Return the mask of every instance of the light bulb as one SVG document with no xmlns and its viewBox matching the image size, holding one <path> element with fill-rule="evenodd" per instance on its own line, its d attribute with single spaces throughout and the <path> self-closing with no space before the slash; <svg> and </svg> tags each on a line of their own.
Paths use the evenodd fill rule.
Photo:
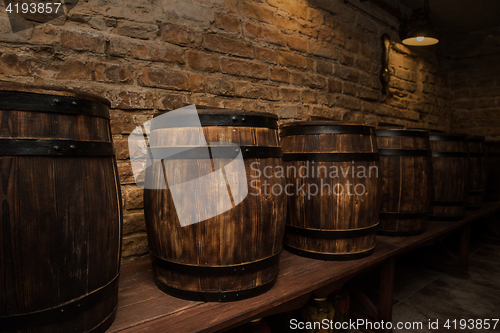
<svg viewBox="0 0 500 333">
<path fill-rule="evenodd" d="M 424 40 L 425 37 L 416 37 L 416 40 L 420 42 Z"/>
</svg>

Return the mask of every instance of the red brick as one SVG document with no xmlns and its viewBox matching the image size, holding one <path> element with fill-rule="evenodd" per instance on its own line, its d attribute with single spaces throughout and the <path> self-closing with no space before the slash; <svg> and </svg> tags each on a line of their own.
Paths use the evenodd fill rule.
<svg viewBox="0 0 500 333">
<path fill-rule="evenodd" d="M 355 62 L 355 67 L 363 71 L 371 73 L 372 64 L 370 60 L 361 58 L 358 57 Z"/>
<path fill-rule="evenodd" d="M 378 25 L 371 19 L 366 15 L 363 13 L 358 12 L 358 14 L 356 18 L 356 25 L 362 28 L 363 29 L 373 33 L 377 33 L 378 31 Z"/>
<path fill-rule="evenodd" d="M 136 256 L 140 256 L 148 254 L 148 246 L 147 237 L 146 233 L 139 233 L 137 234 L 128 235 L 123 237 L 122 244 L 123 249 L 122 252 L 122 258 L 126 258 Z"/>
<path fill-rule="evenodd" d="M 272 6 L 299 17 L 312 22 L 316 22 L 316 24 L 323 24 L 323 16 L 321 12 L 314 8 L 307 6 L 304 2 L 300 2 L 295 0 L 267 0 L 267 3 Z"/>
<path fill-rule="evenodd" d="M 325 118 L 329 119 L 330 120 L 342 120 L 344 115 L 346 112 L 346 110 L 341 109 L 334 107 L 328 107 L 324 106 L 320 105 L 322 106 L 312 106 L 311 111 L 312 116 L 320 117 L 324 119 Z"/>
<path fill-rule="evenodd" d="M 292 72 L 290 75 L 291 79 L 291 83 L 302 86 L 306 86 L 312 88 L 325 88 L 326 86 L 326 80 L 324 77 L 317 75 L 313 74 L 296 72 Z"/>
<path fill-rule="evenodd" d="M 369 87 L 375 89 L 381 89 L 381 83 L 379 77 L 375 75 L 366 74 L 364 73 L 360 73 L 359 78 L 359 82 L 361 85 Z"/>
<path fill-rule="evenodd" d="M 113 82 L 130 83 L 132 79 L 132 73 L 129 66 L 119 64 L 107 63 L 100 63 L 95 65 L 94 74 L 95 72 L 95 80 L 103 82 Z"/>
<path fill-rule="evenodd" d="M 381 91 L 380 90 L 376 90 L 363 87 L 359 87 L 361 88 L 358 88 L 358 96 L 363 99 L 368 100 L 378 101 L 381 99 L 382 95 Z"/>
<path fill-rule="evenodd" d="M 187 76 L 184 74 L 178 71 L 165 70 L 156 68 L 150 68 L 146 67 L 139 73 L 138 82 L 141 86 L 155 87 L 169 89 L 184 90 L 188 88 L 187 80 Z"/>
<path fill-rule="evenodd" d="M 290 77 L 289 73 L 287 69 L 282 67 L 272 67 L 270 71 L 270 79 L 274 81 L 287 82 L 287 83 L 290 82 Z"/>
<path fill-rule="evenodd" d="M 68 48 L 76 50 L 89 51 L 97 53 L 105 53 L 105 39 L 103 35 L 94 31 L 80 30 L 69 28 L 63 30 L 61 34 L 61 47 Z"/>
<path fill-rule="evenodd" d="M 279 105 L 275 112 L 280 118 L 285 119 L 305 119 L 310 116 L 310 114 L 309 107 L 300 105 L 297 105 L 297 103 L 289 105 Z"/>
<path fill-rule="evenodd" d="M 211 53 L 203 52 L 193 50 L 189 50 L 187 55 L 188 63 L 189 67 L 206 71 L 210 72 L 219 71 L 219 57 L 216 55 Z"/>
<path fill-rule="evenodd" d="M 175 45 L 165 43 L 139 40 L 122 37 L 110 37 L 110 55 L 122 57 L 131 57 L 143 60 L 175 62 L 181 64 L 185 63 L 184 56 L 184 49 Z"/>
<path fill-rule="evenodd" d="M 265 3 L 259 3 L 244 1 L 241 5 L 242 13 L 244 16 L 256 19 L 257 20 L 266 22 L 271 23 L 274 21 L 274 10 L 271 9 L 265 6 Z"/>
<path fill-rule="evenodd" d="M 275 44 L 283 46 L 287 43 L 283 35 L 279 30 L 275 29 L 268 28 L 264 26 L 254 24 L 252 23 L 246 22 L 242 24 L 243 30 L 243 34 L 248 37 L 253 38 L 259 39 Z"/>
<path fill-rule="evenodd" d="M 116 108 L 125 110 L 138 109 L 153 109 L 155 97 L 153 93 L 149 91 L 147 92 L 143 91 L 127 90 L 121 90 L 118 92 L 111 92 L 111 96 L 108 96 L 112 103 L 112 108 Z"/>
<path fill-rule="evenodd" d="M 328 78 L 327 89 L 331 92 L 342 92 L 342 82 L 339 80 L 332 78 Z"/>
<path fill-rule="evenodd" d="M 114 144 L 116 158 L 119 160 L 124 160 L 130 158 L 128 146 L 128 140 L 124 139 L 113 139 L 113 146 Z"/>
<path fill-rule="evenodd" d="M 230 58 L 221 58 L 221 69 L 223 73 L 256 78 L 264 79 L 268 77 L 268 66 L 260 63 L 252 62 L 247 60 Z"/>
<path fill-rule="evenodd" d="M 312 90 L 303 90 L 301 93 L 301 102 L 307 104 L 316 104 L 318 99 L 318 94 L 316 91 Z"/>
<path fill-rule="evenodd" d="M 240 82 L 235 83 L 236 96 L 239 96 L 254 99 L 260 99 L 276 101 L 280 99 L 278 88 L 265 85 L 257 84 L 246 82 Z"/>
<path fill-rule="evenodd" d="M 143 39 L 147 40 L 148 39 L 153 39 L 157 36 L 159 29 L 157 25 L 125 21 L 119 21 L 115 30 L 117 34 L 129 37 Z"/>
<path fill-rule="evenodd" d="M 310 41 L 308 45 L 308 52 L 314 55 L 323 57 L 331 59 L 338 59 L 339 50 L 338 52 L 338 50 L 333 44 L 329 43 L 313 41 Z"/>
<path fill-rule="evenodd" d="M 307 52 L 308 39 L 304 37 L 302 37 L 295 35 L 290 35 L 286 36 L 287 45 L 290 49 L 302 52 Z"/>
<path fill-rule="evenodd" d="M 356 96 L 358 87 L 354 84 L 349 82 L 343 82 L 343 91 L 342 89 L 343 94 L 354 96 Z"/>
<path fill-rule="evenodd" d="M 144 189 L 136 186 L 127 186 L 123 188 L 124 192 L 125 201 L 124 204 L 124 209 L 129 210 L 143 209 L 144 207 L 143 197 L 144 193 Z"/>
<path fill-rule="evenodd" d="M 339 62 L 343 65 L 347 66 L 348 67 L 352 67 L 354 64 L 354 59 L 351 52 L 340 51 L 339 54 Z"/>
<path fill-rule="evenodd" d="M 233 96 L 235 91 L 233 81 L 221 78 L 206 77 L 204 82 L 205 92 L 221 96 Z"/>
<path fill-rule="evenodd" d="M 0 53 L 0 73 L 7 75 L 32 75 L 36 70 L 38 60 L 28 55 L 23 54 L 17 55 L 16 54 Z"/>
<path fill-rule="evenodd" d="M 348 67 L 347 67 L 340 65 L 336 65 L 338 66 L 334 66 L 334 75 L 337 77 L 350 81 L 354 82 L 358 82 L 359 78 L 359 72 Z"/>
<path fill-rule="evenodd" d="M 51 45 L 59 43 L 60 39 L 61 27 L 50 25 L 52 24 L 46 24 L 38 25 L 33 27 L 32 31 L 32 35 L 30 39 L 30 43 L 35 44 Z"/>
<path fill-rule="evenodd" d="M 333 66 L 331 62 L 322 60 L 316 60 L 316 72 L 319 74 L 331 75 L 333 72 Z"/>
<path fill-rule="evenodd" d="M 188 77 L 188 81 L 189 91 L 194 92 L 203 92 L 204 90 L 204 86 L 205 76 L 201 74 L 194 73 L 190 73 Z"/>
<path fill-rule="evenodd" d="M 288 17 L 290 16 L 285 16 L 281 14 L 275 13 L 274 18 L 275 25 L 279 28 L 287 30 L 296 31 L 302 30 L 302 25 L 294 18 Z"/>
<path fill-rule="evenodd" d="M 128 114 L 124 112 L 119 110 L 115 110 L 111 109 L 110 112 L 110 120 L 111 130 L 113 135 L 126 134 L 130 134 L 136 127 L 135 123 L 134 123 L 132 114 Z"/>
<path fill-rule="evenodd" d="M 280 58 L 279 51 L 267 48 L 255 47 L 255 58 L 263 61 L 275 64 L 280 64 Z"/>
<path fill-rule="evenodd" d="M 325 105 L 328 106 L 335 106 L 337 98 L 337 94 L 325 93 L 322 93 L 318 94 L 318 100 L 319 104 Z"/>
<path fill-rule="evenodd" d="M 300 91 L 299 89 L 285 88 L 281 88 L 280 93 L 280 100 L 284 102 L 299 102 L 300 100 Z"/>
<path fill-rule="evenodd" d="M 146 230 L 145 219 L 144 214 L 141 210 L 141 212 L 124 212 L 123 219 L 123 234 L 126 235 L 139 232 L 145 232 Z"/>
<path fill-rule="evenodd" d="M 359 49 L 359 43 L 355 40 L 351 39 L 347 39 L 345 43 L 345 49 L 353 53 L 357 53 Z"/>
<path fill-rule="evenodd" d="M 203 47 L 209 50 L 214 51 L 250 58 L 253 57 L 253 52 L 251 44 L 243 41 L 213 34 L 206 34 L 203 39 Z"/>
<path fill-rule="evenodd" d="M 77 61 L 66 61 L 58 68 L 58 72 L 57 79 L 78 80 L 91 80 L 91 67 L 90 63 L 80 61 L 76 60 Z"/>
<path fill-rule="evenodd" d="M 161 26 L 160 33 L 160 38 L 165 41 L 175 44 L 180 45 L 197 45 L 201 44 L 202 38 L 201 33 L 195 32 L 183 26 L 168 23 Z"/>
<path fill-rule="evenodd" d="M 288 67 L 293 67 L 302 68 L 313 69 L 311 68 L 307 68 L 311 66 L 308 62 L 306 57 L 299 55 L 295 53 L 283 51 L 278 51 L 278 56 L 281 64 Z"/>
<path fill-rule="evenodd" d="M 360 100 L 354 97 L 349 96 L 345 95 L 339 95 L 336 102 L 336 106 L 339 107 L 347 109 L 356 110 L 360 110 L 361 108 L 361 104 Z"/>
<path fill-rule="evenodd" d="M 215 13 L 214 23 L 214 27 L 219 29 L 231 31 L 239 32 L 241 31 L 241 27 L 240 22 L 237 18 L 219 13 Z"/>
<path fill-rule="evenodd" d="M 135 182 L 132 169 L 130 162 L 131 161 L 117 161 L 118 172 L 119 176 L 120 182 L 123 185 L 130 184 L 134 184 Z"/>
<path fill-rule="evenodd" d="M 167 93 L 160 92 L 158 95 L 158 103 L 157 108 L 160 110 L 172 110 L 180 108 L 185 106 L 189 104 L 189 95 L 185 94 L 171 93 Z"/>
<path fill-rule="evenodd" d="M 363 43 L 360 45 L 360 49 L 359 51 L 361 55 L 369 59 L 371 59 L 373 58 L 375 53 L 373 47 L 367 44 Z"/>
</svg>

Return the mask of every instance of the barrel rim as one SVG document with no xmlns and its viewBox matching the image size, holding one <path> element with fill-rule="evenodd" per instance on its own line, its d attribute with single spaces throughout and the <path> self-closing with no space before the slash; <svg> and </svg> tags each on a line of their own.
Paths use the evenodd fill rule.
<svg viewBox="0 0 500 333">
<path fill-rule="evenodd" d="M 324 120 L 320 121 L 317 120 L 313 121 L 295 121 L 283 124 L 279 127 L 284 128 L 289 128 L 307 126 L 364 126 L 368 128 L 375 128 L 375 126 L 366 124 L 353 122 L 337 121 Z"/>
<path fill-rule="evenodd" d="M 411 137 L 419 137 L 428 138 L 429 134 L 429 132 L 424 130 L 410 129 L 392 128 L 386 128 L 388 127 L 383 128 L 377 127 L 375 130 L 377 137 L 396 137 L 400 136 Z"/>
<path fill-rule="evenodd" d="M 94 93 L 90 93 L 80 89 L 76 88 L 60 87 L 44 85 L 38 85 L 29 83 L 25 84 L 0 80 L 0 91 L 7 92 L 13 92 L 30 93 L 42 95 L 60 96 L 76 98 L 77 99 L 89 100 L 89 101 L 101 103 L 105 105 L 109 108 L 111 107 L 111 102 L 106 98 L 101 96 Z"/>
<path fill-rule="evenodd" d="M 467 142 L 467 135 L 463 134 L 442 133 L 430 132 L 429 135 L 429 140 L 432 141 L 450 141 Z"/>
<path fill-rule="evenodd" d="M 278 116 L 274 114 L 269 112 L 255 111 L 242 110 L 232 109 L 221 108 L 207 107 L 195 105 L 197 111 L 199 115 L 205 114 L 208 115 L 228 115 L 253 116 L 266 117 L 278 120 Z M 170 110 L 168 111 L 164 111 L 156 113 L 155 116 L 166 114 L 174 110 Z"/>
</svg>

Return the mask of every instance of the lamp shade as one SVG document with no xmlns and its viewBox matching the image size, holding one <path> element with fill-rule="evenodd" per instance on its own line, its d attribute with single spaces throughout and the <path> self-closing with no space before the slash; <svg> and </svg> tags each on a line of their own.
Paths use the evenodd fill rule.
<svg viewBox="0 0 500 333">
<path fill-rule="evenodd" d="M 437 44 L 439 41 L 438 34 L 434 30 L 428 20 L 420 23 L 416 28 L 411 31 L 403 38 L 402 43 L 406 45 L 415 46 L 427 46 Z"/>
</svg>

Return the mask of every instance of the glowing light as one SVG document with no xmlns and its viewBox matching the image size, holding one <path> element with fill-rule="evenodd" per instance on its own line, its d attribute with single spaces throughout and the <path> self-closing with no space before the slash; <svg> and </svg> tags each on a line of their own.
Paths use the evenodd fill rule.
<svg viewBox="0 0 500 333">
<path fill-rule="evenodd" d="M 420 42 L 422 42 L 423 41 L 425 37 L 416 37 L 416 40 Z"/>
</svg>

